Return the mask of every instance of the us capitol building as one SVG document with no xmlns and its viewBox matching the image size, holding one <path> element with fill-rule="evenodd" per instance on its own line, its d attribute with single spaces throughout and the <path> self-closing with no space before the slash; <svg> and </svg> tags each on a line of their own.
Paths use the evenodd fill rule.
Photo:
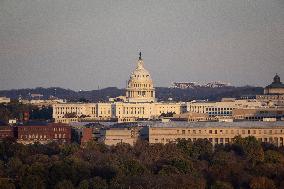
<svg viewBox="0 0 284 189">
<path fill-rule="evenodd" d="M 145 69 L 143 60 L 140 52 L 138 61 L 136 69 L 131 73 L 126 90 L 126 95 L 118 98 L 123 99 L 121 102 L 95 103 L 71 103 L 53 104 L 53 117 L 57 123 L 63 123 L 76 122 L 80 118 L 84 117 L 85 119 L 94 120 L 105 120 L 116 119 L 120 122 L 128 122 L 135 121 L 139 119 L 149 120 L 150 119 L 155 119 L 159 116 L 164 113 L 170 113 L 181 114 L 185 112 L 187 108 L 186 103 L 180 102 L 157 102 L 155 96 L 155 90 L 153 82 L 149 72 Z"/>
</svg>

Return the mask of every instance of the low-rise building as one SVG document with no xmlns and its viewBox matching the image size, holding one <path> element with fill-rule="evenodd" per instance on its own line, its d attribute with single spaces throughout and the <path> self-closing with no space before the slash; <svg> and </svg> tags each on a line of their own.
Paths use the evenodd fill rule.
<svg viewBox="0 0 284 189">
<path fill-rule="evenodd" d="M 252 136 L 256 137 L 259 141 L 271 143 L 277 146 L 283 146 L 284 130 L 284 121 L 268 122 L 253 122 L 249 121 L 237 122 L 176 122 L 172 121 L 167 123 L 159 122 L 145 122 L 141 128 L 141 122 L 139 127 L 133 128 L 120 128 L 102 129 L 99 141 L 103 142 L 108 145 L 115 145 L 119 143 L 126 143 L 133 145 L 138 139 L 150 141 L 148 143 L 161 143 L 163 144 L 171 142 L 175 142 L 179 139 L 185 139 L 195 141 L 198 139 L 208 139 L 213 145 L 218 144 L 227 144 L 233 142 L 235 136 L 245 137 Z"/>
<path fill-rule="evenodd" d="M 232 116 L 232 113 L 234 109 L 243 108 L 249 108 L 262 107 L 262 103 L 256 100 L 252 99 L 246 99 L 238 100 L 231 98 L 225 98 L 221 100 L 223 101 L 218 102 L 198 101 L 187 102 L 187 111 L 189 112 L 204 113 L 208 114 L 209 117 L 222 116 Z"/>
<path fill-rule="evenodd" d="M 116 145 L 120 143 L 128 143 L 126 144 L 134 145 L 137 140 L 138 140 L 139 136 L 139 129 L 137 128 L 110 128 L 106 129 L 101 129 L 100 132 L 100 136 L 98 140 L 98 141 L 103 143 L 107 145 Z"/>
<path fill-rule="evenodd" d="M 0 126 L 0 140 L 1 140 L 5 139 L 3 138 L 14 137 L 14 128 L 11 126 Z"/>
<path fill-rule="evenodd" d="M 244 108 L 234 109 L 232 115 L 232 117 L 236 120 L 242 120 L 257 121 L 261 121 L 265 118 L 274 118 L 277 120 L 281 120 L 281 118 L 284 118 L 284 108 L 268 107 L 261 107 L 259 108 Z"/>
<path fill-rule="evenodd" d="M 25 144 L 31 144 L 37 142 L 43 144 L 49 143 L 51 142 L 66 143 L 70 143 L 71 141 L 71 127 L 67 125 L 63 124 L 48 124 L 44 125 L 25 125 L 17 126 L 16 129 L 16 134 L 17 142 Z"/>
</svg>

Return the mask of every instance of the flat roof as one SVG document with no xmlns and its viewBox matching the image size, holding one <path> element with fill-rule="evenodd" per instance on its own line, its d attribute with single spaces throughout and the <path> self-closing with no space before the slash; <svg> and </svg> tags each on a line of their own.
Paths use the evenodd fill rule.
<svg viewBox="0 0 284 189">
<path fill-rule="evenodd" d="M 249 121 L 229 122 L 185 122 L 171 121 L 169 122 L 164 123 L 162 122 L 158 122 L 148 123 L 144 126 L 147 126 L 155 128 L 171 128 L 175 127 L 176 128 L 180 127 L 189 128 L 271 128 L 280 127 L 284 129 L 284 121 L 273 121 L 269 122 L 259 121 Z"/>
</svg>

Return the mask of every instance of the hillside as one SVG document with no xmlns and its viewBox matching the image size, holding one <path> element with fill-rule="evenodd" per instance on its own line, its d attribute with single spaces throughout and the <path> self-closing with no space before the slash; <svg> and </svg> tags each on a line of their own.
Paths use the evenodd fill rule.
<svg viewBox="0 0 284 189">
<path fill-rule="evenodd" d="M 74 91 L 69 89 L 65 89 L 57 87 L 50 88 L 46 88 L 24 89 L 4 90 L 0 91 L 0 96 L 4 96 L 8 97 L 12 99 L 18 99 L 20 96 L 25 99 L 30 98 L 31 94 L 41 94 L 43 95 L 42 99 L 46 99 L 53 96 L 71 101 L 88 101 L 92 102 L 107 101 L 108 98 L 123 95 L 125 94 L 125 89 L 119 89 L 115 87 L 111 87 L 98 90 L 84 91 Z M 262 94 L 264 88 L 258 87 L 245 86 L 243 87 L 231 87 L 213 88 L 209 88 L 203 87 L 192 89 L 180 89 L 161 87 L 156 87 L 156 97 L 161 101 L 165 101 L 171 98 L 176 101 L 187 101 L 195 99 L 219 100 L 224 97 L 232 97 L 239 98 L 242 96 L 251 95 Z"/>
</svg>

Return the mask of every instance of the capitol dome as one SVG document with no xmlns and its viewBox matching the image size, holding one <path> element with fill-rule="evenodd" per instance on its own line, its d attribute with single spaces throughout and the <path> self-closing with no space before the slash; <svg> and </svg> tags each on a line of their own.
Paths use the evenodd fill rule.
<svg viewBox="0 0 284 189">
<path fill-rule="evenodd" d="M 126 89 L 126 97 L 128 102 L 154 102 L 155 100 L 155 91 L 152 80 L 150 74 L 144 67 L 144 62 L 141 56 L 141 52 L 138 60 L 136 69 L 131 73 L 127 88 Z"/>
</svg>

